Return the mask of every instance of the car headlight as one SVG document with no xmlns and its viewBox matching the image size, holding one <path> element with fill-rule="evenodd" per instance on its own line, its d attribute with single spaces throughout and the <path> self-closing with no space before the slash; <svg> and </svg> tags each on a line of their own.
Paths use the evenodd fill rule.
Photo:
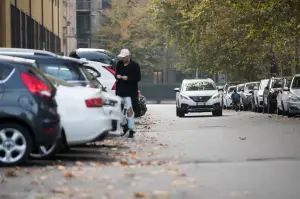
<svg viewBox="0 0 300 199">
<path fill-rule="evenodd" d="M 293 102 L 298 101 L 299 101 L 298 97 L 291 93 L 289 95 L 289 100 L 291 101 L 295 101 Z"/>
<path fill-rule="evenodd" d="M 215 95 L 211 98 L 214 99 L 220 98 L 220 93 L 219 93 Z"/>
<path fill-rule="evenodd" d="M 189 100 L 190 98 L 188 96 L 181 94 L 180 95 L 181 99 L 184 99 Z"/>
</svg>

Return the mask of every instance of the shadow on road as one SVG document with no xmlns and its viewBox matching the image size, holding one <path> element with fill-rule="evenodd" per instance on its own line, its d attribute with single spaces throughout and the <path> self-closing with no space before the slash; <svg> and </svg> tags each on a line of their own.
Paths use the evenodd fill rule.
<svg viewBox="0 0 300 199">
<path fill-rule="evenodd" d="M 228 115 L 219 116 L 207 115 L 188 115 L 182 118 L 210 118 L 214 117 L 219 118 L 224 117 L 228 117 Z"/>
</svg>

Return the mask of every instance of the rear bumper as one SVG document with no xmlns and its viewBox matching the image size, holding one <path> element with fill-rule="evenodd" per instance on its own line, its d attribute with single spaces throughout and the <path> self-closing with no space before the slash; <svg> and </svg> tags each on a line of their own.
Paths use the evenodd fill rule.
<svg viewBox="0 0 300 199">
<path fill-rule="evenodd" d="M 36 127 L 35 140 L 36 146 L 47 145 L 51 145 L 61 138 L 62 134 L 62 127 L 60 121 L 61 120 L 52 120 L 44 119 L 41 123 L 37 129 Z"/>
<path fill-rule="evenodd" d="M 212 105 L 191 105 L 193 106 L 186 104 L 181 104 L 181 110 L 183 110 L 183 111 L 188 113 L 189 112 L 211 112 L 213 111 L 222 109 L 221 104 L 221 103 L 217 102 L 219 103 L 216 103 Z"/>
</svg>

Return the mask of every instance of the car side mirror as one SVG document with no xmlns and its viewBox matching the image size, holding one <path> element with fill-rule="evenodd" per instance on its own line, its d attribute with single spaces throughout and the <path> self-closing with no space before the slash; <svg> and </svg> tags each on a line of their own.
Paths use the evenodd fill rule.
<svg viewBox="0 0 300 199">
<path fill-rule="evenodd" d="M 176 92 L 180 92 L 180 89 L 179 88 L 175 88 L 174 91 Z"/>
<path fill-rule="evenodd" d="M 291 90 L 287 87 L 284 87 L 283 90 L 284 91 L 288 91 Z"/>
</svg>

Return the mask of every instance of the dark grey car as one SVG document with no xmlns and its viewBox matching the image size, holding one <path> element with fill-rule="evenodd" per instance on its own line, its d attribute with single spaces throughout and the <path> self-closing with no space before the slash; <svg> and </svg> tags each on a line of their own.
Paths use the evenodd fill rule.
<svg viewBox="0 0 300 199">
<path fill-rule="evenodd" d="M 56 89 L 39 70 L 33 67 L 33 63 L 28 60 L 11 58 L 3 56 L 0 56 L 0 165 L 9 166 L 19 164 L 25 162 L 32 151 L 38 151 L 41 146 L 53 146 L 60 137 L 61 128 L 59 115 L 57 112 L 57 104 L 54 98 L 56 93 Z"/>
</svg>

